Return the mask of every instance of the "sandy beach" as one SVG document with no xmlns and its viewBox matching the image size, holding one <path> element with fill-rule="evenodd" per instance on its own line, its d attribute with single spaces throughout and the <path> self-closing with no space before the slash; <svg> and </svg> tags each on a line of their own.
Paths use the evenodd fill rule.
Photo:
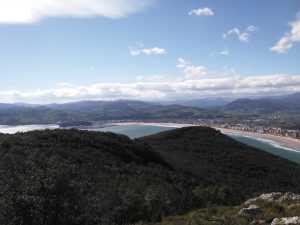
<svg viewBox="0 0 300 225">
<path fill-rule="evenodd" d="M 281 146 L 300 152 L 300 140 L 295 139 L 288 137 L 278 136 L 269 134 L 265 134 L 250 132 L 234 130 L 230 129 L 218 128 L 215 127 L 215 129 L 219 130 L 223 133 L 226 134 L 239 135 L 244 136 L 251 137 L 268 140 L 278 143 Z"/>
<path fill-rule="evenodd" d="M 219 130 L 224 134 L 232 135 L 236 135 L 250 137 L 267 140 L 270 141 L 277 143 L 279 147 L 283 147 L 291 150 L 298 151 L 300 152 L 300 140 L 295 139 L 287 137 L 279 136 L 268 134 L 264 134 L 251 132 L 241 131 L 236 130 L 213 127 L 214 129 Z M 193 126 L 198 126 L 194 124 L 188 124 L 168 123 L 157 123 L 137 122 L 126 122 L 122 123 L 113 123 L 109 125 L 142 125 L 157 126 L 161 126 L 179 128 Z"/>
</svg>

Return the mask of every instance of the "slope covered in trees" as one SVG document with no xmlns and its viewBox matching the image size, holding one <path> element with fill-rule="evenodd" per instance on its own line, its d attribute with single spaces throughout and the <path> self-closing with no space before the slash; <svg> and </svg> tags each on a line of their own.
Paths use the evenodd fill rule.
<svg viewBox="0 0 300 225">
<path fill-rule="evenodd" d="M 233 191 L 239 193 L 235 196 L 245 198 L 254 193 L 265 192 L 269 192 L 273 190 L 283 191 L 288 187 L 292 189 L 291 191 L 300 192 L 300 187 L 298 187 L 300 180 L 300 165 L 298 165 L 260 150 L 250 147 L 242 143 L 238 142 L 214 129 L 205 127 L 188 127 L 186 128 L 176 129 L 146 137 L 139 139 L 148 143 L 153 149 L 161 154 L 168 163 L 172 164 L 175 168 L 200 180 L 208 186 L 228 186 Z"/>
<path fill-rule="evenodd" d="M 285 191 L 300 192 L 300 166 L 296 164 L 238 143 L 214 130 L 207 128 L 183 128 L 136 140 L 132 140 L 125 136 L 107 133 L 72 130 L 37 131 L 10 135 L 0 134 L 0 224 L 16 224 L 47 225 L 67 224 L 71 225 L 80 224 L 110 224 L 132 224 L 140 221 L 151 222 L 160 221 L 164 216 L 181 214 L 190 210 L 214 204 L 221 205 L 234 205 L 239 203 L 247 197 L 267 191 Z"/>
</svg>

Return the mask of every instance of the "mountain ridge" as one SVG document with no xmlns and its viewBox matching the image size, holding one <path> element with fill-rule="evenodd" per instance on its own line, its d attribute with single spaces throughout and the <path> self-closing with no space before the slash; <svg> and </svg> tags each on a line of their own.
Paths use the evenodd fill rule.
<svg viewBox="0 0 300 225">
<path fill-rule="evenodd" d="M 210 111 L 193 107 L 187 107 L 176 105 L 169 105 L 165 106 L 152 104 L 139 101 L 127 100 L 123 100 L 121 101 L 90 101 L 76 102 L 64 104 L 55 104 L 32 107 L 11 108 L 0 110 L 0 124 L 12 125 L 19 124 L 32 124 L 34 123 L 39 124 L 44 123 L 73 124 L 80 125 L 80 123 L 85 124 L 96 122 L 100 120 L 128 120 L 133 119 L 137 120 L 146 119 L 186 119 L 209 118 L 213 118 L 222 113 L 214 111 Z"/>
</svg>

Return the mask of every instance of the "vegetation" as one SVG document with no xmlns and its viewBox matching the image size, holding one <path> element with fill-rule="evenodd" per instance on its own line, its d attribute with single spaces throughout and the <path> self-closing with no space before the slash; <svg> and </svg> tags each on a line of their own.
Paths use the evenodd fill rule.
<svg viewBox="0 0 300 225">
<path fill-rule="evenodd" d="M 0 134 L 0 224 L 11 225 L 52 225 L 61 224 L 76 225 L 80 224 L 89 225 L 95 225 L 132 224 L 140 221 L 148 223 L 161 221 L 165 216 L 182 214 L 195 209 L 210 206 L 226 206 L 239 204 L 248 197 L 267 191 L 283 191 L 300 192 L 300 165 L 288 161 L 249 147 L 221 134 L 215 130 L 208 128 L 193 127 L 173 130 L 156 135 L 131 141 L 127 136 L 110 133 L 70 130 L 37 131 L 12 135 Z"/>
<path fill-rule="evenodd" d="M 239 214 L 239 211 L 243 208 L 250 206 L 243 204 L 242 205 L 233 207 L 234 206 L 214 206 L 193 211 L 185 215 L 181 216 L 173 216 L 164 218 L 162 222 L 156 223 L 139 223 L 136 225 L 247 225 L 251 224 L 256 225 L 260 224 L 265 225 L 269 224 L 276 218 L 300 216 L 300 201 L 269 202 L 263 201 L 258 201 L 254 203 L 260 208 L 261 212 L 256 215 L 251 216 L 247 215 Z"/>
<path fill-rule="evenodd" d="M 211 196 L 216 196 L 217 191 L 213 187 L 220 186 L 223 191 L 230 196 L 228 200 L 222 199 L 228 203 L 234 204 L 254 194 L 271 192 L 275 189 L 278 191 L 285 192 L 288 185 L 292 192 L 298 193 L 300 189 L 298 185 L 300 182 L 300 165 L 289 162 L 286 160 L 238 142 L 214 129 L 203 127 L 188 127 L 186 128 L 176 129 L 161 133 L 141 138 L 140 140 L 147 142 L 154 150 L 158 152 L 165 158 L 167 162 L 173 165 L 175 169 L 182 171 L 186 174 L 191 175 L 201 181 L 201 183 L 212 187 L 205 190 L 201 189 L 201 192 L 211 192 Z M 210 202 L 214 198 L 210 198 Z M 295 170 L 295 173 L 290 172 Z"/>
</svg>

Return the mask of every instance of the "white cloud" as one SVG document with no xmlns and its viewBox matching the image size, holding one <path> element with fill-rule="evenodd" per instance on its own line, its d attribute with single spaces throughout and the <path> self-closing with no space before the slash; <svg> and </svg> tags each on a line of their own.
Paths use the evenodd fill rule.
<svg viewBox="0 0 300 225">
<path fill-rule="evenodd" d="M 232 75 L 236 75 L 236 71 L 233 67 L 229 67 L 225 66 L 223 67 L 222 68 L 221 75 L 226 76 L 227 76 L 227 77 Z"/>
<path fill-rule="evenodd" d="M 142 53 L 141 50 L 137 49 L 130 49 L 129 54 L 129 55 L 133 56 L 137 56 L 141 54 Z"/>
<path fill-rule="evenodd" d="M 132 56 L 138 56 L 143 54 L 146 55 L 159 55 L 166 54 L 167 52 L 167 50 L 163 48 L 156 47 L 150 48 L 145 48 L 142 46 L 138 48 L 136 48 L 130 47 L 129 55 L 130 54 Z"/>
<path fill-rule="evenodd" d="M 241 42 L 248 43 L 249 41 L 251 31 L 252 32 L 254 32 L 258 30 L 258 28 L 252 25 L 248 26 L 242 33 L 238 28 L 234 28 L 230 30 L 223 34 L 223 38 L 226 39 L 229 35 L 234 34 L 236 34 L 238 38 Z"/>
<path fill-rule="evenodd" d="M 145 77 L 146 76 L 137 76 L 136 79 L 136 81 L 140 82 L 144 81 Z"/>
<path fill-rule="evenodd" d="M 271 51 L 279 53 L 285 53 L 290 49 L 292 48 L 293 44 L 293 42 L 299 42 L 300 40 L 300 15 L 298 12 L 297 18 L 296 20 L 289 23 L 289 25 L 291 28 L 290 32 L 285 33 L 283 37 L 281 37 L 279 41 L 272 47 L 270 48 L 270 52 Z"/>
<path fill-rule="evenodd" d="M 216 51 L 217 52 L 213 52 L 209 55 L 213 56 L 214 55 L 219 55 L 228 56 L 229 54 L 229 49 L 225 47 L 224 46 L 223 50 L 222 50 L 218 52 Z"/>
<path fill-rule="evenodd" d="M 136 77 L 136 80 L 139 82 L 165 82 L 169 80 L 168 78 L 167 80 L 167 77 L 163 75 L 152 75 L 150 76 L 140 76 Z"/>
<path fill-rule="evenodd" d="M 239 96 L 271 94 L 282 94 L 300 91 L 300 75 L 293 75 L 277 74 L 279 75 L 257 76 L 253 76 L 242 78 L 238 76 L 213 79 L 179 80 L 156 82 L 143 82 L 141 81 L 129 84 L 127 83 L 100 83 L 87 86 L 69 87 L 59 87 L 51 89 L 27 91 L 0 91 L 0 102 L 19 102 L 40 103 L 63 102 L 83 100 L 111 100 L 123 98 L 128 99 L 148 100 L 163 99 L 194 98 L 216 96 Z"/>
<path fill-rule="evenodd" d="M 0 0 L 0 23 L 16 23 L 14 24 L 22 23 L 26 24 L 39 22 L 45 18 L 52 17 L 92 17 L 99 16 L 113 19 L 117 19 L 125 17 L 131 14 L 142 10 L 153 3 L 155 0 L 81 0 Z"/>
<path fill-rule="evenodd" d="M 208 70 L 206 67 L 202 66 L 193 66 L 189 64 L 191 63 L 187 61 L 182 58 L 179 58 L 178 61 L 177 67 L 180 68 L 182 68 L 185 75 L 185 79 L 199 79 L 203 77 L 203 76 L 207 74 Z"/>
<path fill-rule="evenodd" d="M 147 55 L 158 54 L 165 54 L 168 52 L 163 48 L 153 47 L 155 48 L 150 48 L 142 49 L 142 52 Z"/>
<path fill-rule="evenodd" d="M 203 16 L 212 16 L 214 15 L 213 11 L 209 8 L 205 7 L 206 8 L 200 8 L 191 10 L 188 14 L 188 15 L 192 16 L 190 15 Z"/>
</svg>

